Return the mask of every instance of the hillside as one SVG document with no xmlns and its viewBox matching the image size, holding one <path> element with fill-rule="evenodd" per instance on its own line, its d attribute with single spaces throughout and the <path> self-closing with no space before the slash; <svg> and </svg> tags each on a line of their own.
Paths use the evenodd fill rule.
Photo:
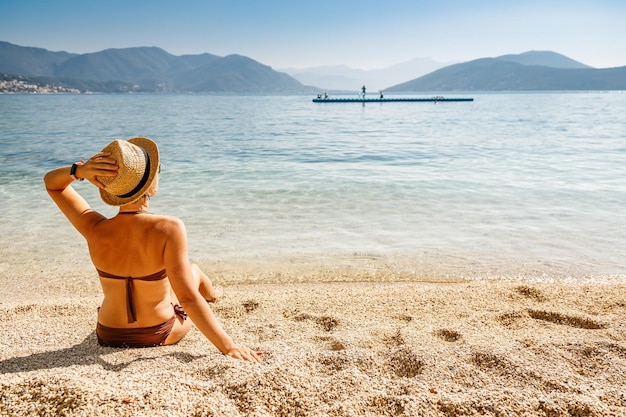
<svg viewBox="0 0 626 417">
<path fill-rule="evenodd" d="M 540 51 L 532 51 L 518 55 L 506 55 L 495 58 L 483 58 L 442 68 L 424 76 L 386 89 L 386 92 L 442 91 L 530 91 L 553 90 L 626 90 L 626 67 L 599 69 L 592 68 L 554 52 Z"/>
<path fill-rule="evenodd" d="M 494 58 L 499 61 L 512 62 L 524 65 L 532 66 L 533 65 L 555 68 L 563 68 L 578 69 L 585 68 L 590 69 L 591 67 L 560 54 L 549 51 L 530 51 L 520 54 L 509 54 Z"/>
<path fill-rule="evenodd" d="M 98 52 L 82 54 L 70 54 L 66 52 L 52 52 L 39 48 L 23 47 L 0 41 L 0 73 L 31 77 L 31 81 L 42 77 L 49 81 L 82 91 L 103 92 L 124 92 L 128 91 L 147 92 L 210 92 L 301 93 L 314 91 L 313 87 L 307 87 L 288 75 L 277 71 L 250 58 L 237 55 L 231 55 L 224 57 L 208 54 L 175 56 L 157 47 L 142 47 L 118 49 L 109 49 Z"/>
<path fill-rule="evenodd" d="M 179 77 L 176 89 L 191 91 L 207 92 L 211 91 L 252 92 L 282 92 L 299 91 L 304 92 L 302 84 L 287 74 L 274 71 L 271 67 L 260 64 L 250 58 L 239 55 L 231 55 L 215 60 L 188 73 L 183 77 Z M 309 92 L 313 90 L 305 90 Z"/>
<path fill-rule="evenodd" d="M 39 76 L 48 77 L 53 76 L 54 70 L 61 64 L 75 55 L 65 52 L 52 52 L 41 48 L 27 47 L 23 47 L 0 41 L 0 72 L 26 76 Z"/>
</svg>

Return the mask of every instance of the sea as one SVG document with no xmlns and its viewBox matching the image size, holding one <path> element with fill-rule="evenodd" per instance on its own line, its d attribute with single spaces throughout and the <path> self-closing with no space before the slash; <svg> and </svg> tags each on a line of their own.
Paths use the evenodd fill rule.
<svg viewBox="0 0 626 417">
<path fill-rule="evenodd" d="M 141 136 L 152 138 L 160 147 L 162 165 L 159 194 L 151 200 L 151 211 L 180 217 L 187 226 L 190 259 L 205 262 L 261 262 L 269 259 L 290 264 L 313 260 L 332 266 L 362 259 L 401 260 L 415 272 L 435 270 L 442 274 L 490 278 L 525 277 L 531 279 L 626 280 L 626 92 L 565 92 L 449 94 L 445 97 L 474 97 L 472 102 L 313 103 L 310 95 L 163 94 L 0 95 L 0 275 L 21 267 L 41 273 L 51 264 L 89 264 L 85 243 L 48 197 L 41 178 L 48 170 L 92 156 L 114 139 Z M 96 188 L 86 181 L 73 184 L 95 209 L 111 217 L 117 210 L 100 202 Z"/>
</svg>

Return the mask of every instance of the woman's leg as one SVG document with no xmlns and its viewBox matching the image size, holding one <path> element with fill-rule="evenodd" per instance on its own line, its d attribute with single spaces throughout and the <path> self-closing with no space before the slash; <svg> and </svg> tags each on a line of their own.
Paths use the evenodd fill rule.
<svg viewBox="0 0 626 417">
<path fill-rule="evenodd" d="M 211 281 L 208 277 L 200 268 L 197 264 L 191 264 L 193 274 L 201 294 L 207 301 L 207 302 L 212 303 L 218 301 L 221 295 L 219 289 L 214 287 Z"/>
</svg>

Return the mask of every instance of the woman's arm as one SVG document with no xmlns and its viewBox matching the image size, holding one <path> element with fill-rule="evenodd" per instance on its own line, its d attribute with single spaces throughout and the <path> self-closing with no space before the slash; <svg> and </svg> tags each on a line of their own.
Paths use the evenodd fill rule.
<svg viewBox="0 0 626 417">
<path fill-rule="evenodd" d="M 172 219 L 166 228 L 167 238 L 164 253 L 164 262 L 171 285 L 180 303 L 199 330 L 224 354 L 234 358 L 254 362 L 261 362 L 258 353 L 248 348 L 236 345 L 231 338 L 223 329 L 214 315 L 207 302 L 202 296 L 194 281 L 187 251 L 187 240 L 184 225 L 179 219 Z"/>
<path fill-rule="evenodd" d="M 44 182 L 49 195 L 68 219 L 81 234 L 85 235 L 94 223 L 103 219 L 104 217 L 92 210 L 86 200 L 75 191 L 71 185 L 74 179 L 70 174 L 71 166 L 64 166 L 48 172 L 44 177 Z M 98 153 L 88 160 L 77 165 L 74 175 L 78 178 L 88 179 L 93 184 L 100 188 L 104 188 L 104 184 L 97 180 L 97 176 L 116 176 L 118 167 L 115 160 L 108 158 L 109 153 Z"/>
</svg>

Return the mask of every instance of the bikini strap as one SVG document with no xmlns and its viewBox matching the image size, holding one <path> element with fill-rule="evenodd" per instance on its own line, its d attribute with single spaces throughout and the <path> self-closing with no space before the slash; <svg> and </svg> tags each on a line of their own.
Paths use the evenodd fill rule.
<svg viewBox="0 0 626 417">
<path fill-rule="evenodd" d="M 133 293 L 133 280 L 151 281 L 155 281 L 167 278 L 166 270 L 164 269 L 156 273 L 147 276 L 139 277 L 123 277 L 107 273 L 96 268 L 97 271 L 100 277 L 112 279 L 124 279 L 126 282 L 126 295 L 127 317 L 128 323 L 133 323 L 137 321 Z"/>
<path fill-rule="evenodd" d="M 140 277 L 124 276 L 120 276 L 116 275 L 100 270 L 97 267 L 96 269 L 100 277 L 114 279 L 125 279 L 147 281 L 155 281 L 167 278 L 167 274 L 165 269 L 149 275 Z"/>
</svg>

